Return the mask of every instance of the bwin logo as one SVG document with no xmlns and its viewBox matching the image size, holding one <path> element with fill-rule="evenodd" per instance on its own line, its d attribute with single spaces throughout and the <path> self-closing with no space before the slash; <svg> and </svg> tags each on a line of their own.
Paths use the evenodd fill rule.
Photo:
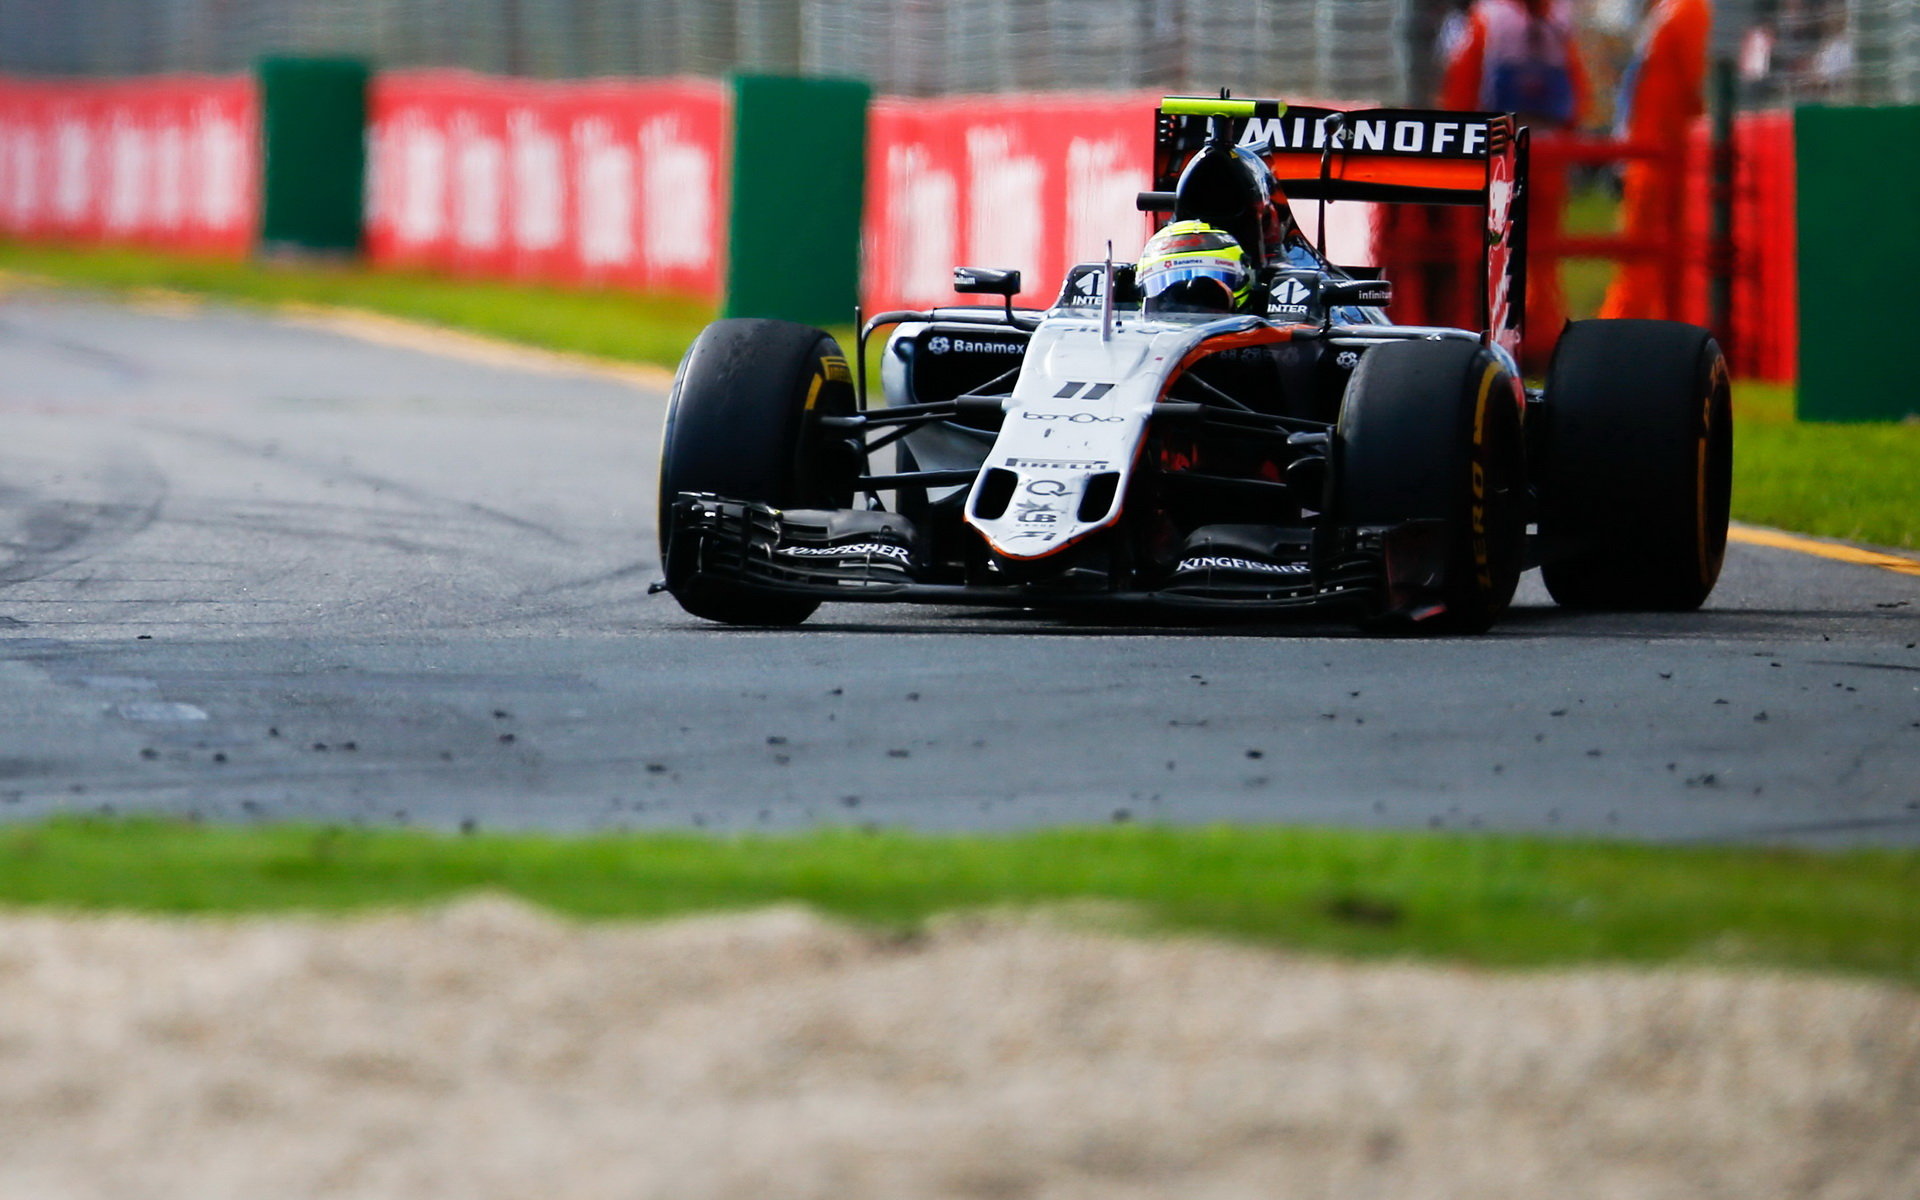
<svg viewBox="0 0 1920 1200">
<path fill-rule="evenodd" d="M 950 340 L 943 336 L 937 336 L 930 339 L 926 345 L 929 352 L 938 355 L 947 354 L 951 348 Z"/>
</svg>

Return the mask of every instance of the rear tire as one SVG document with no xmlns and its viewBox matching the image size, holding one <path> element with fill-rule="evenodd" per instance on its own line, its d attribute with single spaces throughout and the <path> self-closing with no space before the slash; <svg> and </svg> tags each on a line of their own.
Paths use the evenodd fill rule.
<svg viewBox="0 0 1920 1200">
<path fill-rule="evenodd" d="M 1689 611 L 1701 607 L 1717 581 L 1725 553 L 1731 487 L 1732 431 L 1727 367 L 1719 346 L 1706 330 L 1675 322 L 1644 320 L 1590 320 L 1569 324 L 1556 346 L 1545 395 L 1540 485 L 1541 532 L 1551 554 L 1542 571 L 1549 593 L 1562 606 L 1621 611 Z"/>
<path fill-rule="evenodd" d="M 690 547 L 671 545 L 670 514 L 675 497 L 684 492 L 711 493 L 730 500 L 759 502 L 782 508 L 850 508 L 860 463 L 856 445 L 823 432 L 814 418 L 819 414 L 851 415 L 855 404 L 851 373 L 836 341 L 820 330 L 788 322 L 763 319 L 725 319 L 708 326 L 695 340 L 678 366 L 669 401 L 660 466 L 659 526 L 666 587 L 690 614 L 731 624 L 792 625 L 804 621 L 819 606 L 819 600 L 762 592 L 726 579 L 696 574 Z"/>
<path fill-rule="evenodd" d="M 1423 632 L 1484 633 L 1510 604 L 1522 566 L 1525 540 L 1523 458 L 1516 384 L 1500 359 L 1476 343 L 1449 340 L 1394 342 L 1368 350 L 1350 380 L 1338 423 L 1337 514 L 1346 526 L 1389 526 L 1415 520 L 1439 521 L 1443 532 L 1436 585 L 1424 589 L 1430 599 L 1410 611 L 1398 610 L 1392 600 L 1376 618 L 1424 617 L 1415 627 Z M 1436 599 L 1445 610 L 1430 616 L 1418 611 Z"/>
</svg>

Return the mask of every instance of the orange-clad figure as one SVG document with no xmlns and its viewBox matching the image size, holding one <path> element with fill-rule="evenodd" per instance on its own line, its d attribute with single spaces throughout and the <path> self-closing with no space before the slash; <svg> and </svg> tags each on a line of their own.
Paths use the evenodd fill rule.
<svg viewBox="0 0 1920 1200">
<path fill-rule="evenodd" d="M 1539 133 L 1578 129 L 1590 118 L 1591 85 L 1576 42 L 1576 25 L 1570 0 L 1475 0 L 1468 12 L 1464 34 L 1457 39 L 1443 73 L 1438 99 L 1442 108 L 1515 113 L 1522 124 Z M 1528 274 L 1527 325 L 1533 330 L 1525 364 L 1535 368 L 1563 322 L 1564 306 L 1556 268 L 1539 262 Z M 1529 205 L 1536 229 L 1557 230 L 1568 190 L 1562 170 L 1544 169 L 1537 159 L 1530 183 Z"/>
<path fill-rule="evenodd" d="M 1704 89 L 1712 14 L 1710 0 L 1660 0 L 1647 14 L 1635 58 L 1622 82 L 1615 132 L 1623 141 L 1666 152 L 1661 159 L 1629 161 L 1624 171 L 1622 232 L 1631 240 L 1656 243 L 1671 235 L 1686 203 L 1685 149 L 1690 128 L 1704 111 Z M 1668 282 L 1680 264 L 1656 258 L 1632 258 L 1620 267 L 1599 314 L 1604 317 L 1678 318 L 1681 314 L 1668 311 Z"/>
</svg>

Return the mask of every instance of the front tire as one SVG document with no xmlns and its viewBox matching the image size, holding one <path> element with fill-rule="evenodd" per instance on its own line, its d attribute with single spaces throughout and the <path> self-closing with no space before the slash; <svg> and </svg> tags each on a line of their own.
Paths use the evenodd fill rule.
<svg viewBox="0 0 1920 1200">
<path fill-rule="evenodd" d="M 1706 330 L 1675 322 L 1644 320 L 1593 320 L 1570 323 L 1556 346 L 1545 395 L 1540 530 L 1552 556 L 1543 566 L 1544 582 L 1557 603 L 1568 607 L 1623 611 L 1690 611 L 1699 608 L 1713 589 L 1724 559 L 1731 493 L 1732 429 L 1727 365 L 1716 342 Z"/>
<path fill-rule="evenodd" d="M 1432 522 L 1440 542 L 1430 556 L 1432 569 L 1413 599 L 1390 597 L 1374 618 L 1414 618 L 1420 631 L 1475 634 L 1485 632 L 1509 606 L 1521 571 L 1525 544 L 1524 473 L 1517 383 L 1499 358 L 1475 342 L 1450 340 L 1394 342 L 1368 350 L 1350 380 L 1338 423 L 1337 513 L 1345 526 L 1399 526 L 1411 521 Z M 1389 580 L 1395 590 L 1411 585 Z"/>
<path fill-rule="evenodd" d="M 856 447 L 823 431 L 815 419 L 820 414 L 852 414 L 855 404 L 851 373 L 836 341 L 820 330 L 788 322 L 763 319 L 725 319 L 710 325 L 695 339 L 678 367 L 670 396 L 662 446 L 658 521 L 667 591 L 692 615 L 731 624 L 794 625 L 806 620 L 820 601 L 776 594 L 696 572 L 692 545 L 673 545 L 671 514 L 674 499 L 683 492 L 711 493 L 729 500 L 757 502 L 783 508 L 850 508 L 860 462 Z"/>
</svg>

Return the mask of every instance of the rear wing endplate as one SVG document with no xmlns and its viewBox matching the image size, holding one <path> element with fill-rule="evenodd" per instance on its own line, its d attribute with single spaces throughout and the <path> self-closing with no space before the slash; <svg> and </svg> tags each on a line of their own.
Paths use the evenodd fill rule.
<svg viewBox="0 0 1920 1200">
<path fill-rule="evenodd" d="M 1303 200 L 1470 206 L 1485 211 L 1485 334 L 1517 354 L 1524 305 L 1528 132 L 1511 114 L 1394 108 L 1344 111 L 1265 100 L 1206 97 L 1167 97 L 1158 108 L 1155 123 L 1154 189 L 1172 191 L 1186 162 L 1205 144 L 1212 121 L 1226 119 L 1237 145 L 1262 153 L 1288 197 Z"/>
</svg>

